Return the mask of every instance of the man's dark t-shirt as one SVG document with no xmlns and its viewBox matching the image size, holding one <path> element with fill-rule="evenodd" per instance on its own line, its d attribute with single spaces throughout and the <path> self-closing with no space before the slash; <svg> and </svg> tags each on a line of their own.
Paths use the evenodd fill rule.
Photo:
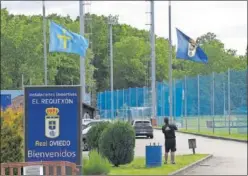
<svg viewBox="0 0 248 176">
<path fill-rule="evenodd" d="M 174 152 L 176 151 L 176 141 L 175 130 L 177 130 L 177 127 L 173 124 L 167 124 L 163 126 L 162 129 L 163 134 L 164 132 L 165 140 L 165 152 L 168 153 L 169 151 Z"/>
<path fill-rule="evenodd" d="M 177 125 L 171 124 L 166 124 L 168 125 L 164 125 L 162 128 L 162 132 L 164 133 L 165 139 L 175 139 L 176 138 L 175 134 L 175 130 L 178 130 L 176 126 Z"/>
</svg>

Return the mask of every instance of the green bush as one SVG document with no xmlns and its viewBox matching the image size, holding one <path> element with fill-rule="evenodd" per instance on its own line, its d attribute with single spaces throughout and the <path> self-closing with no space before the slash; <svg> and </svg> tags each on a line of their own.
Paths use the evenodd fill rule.
<svg viewBox="0 0 248 176">
<path fill-rule="evenodd" d="M 99 123 L 93 126 L 88 132 L 86 139 L 87 143 L 89 147 L 89 149 L 97 149 L 95 150 L 99 151 L 99 140 L 101 135 L 105 128 L 107 128 L 109 124 L 109 122 L 101 122 L 103 123 Z"/>
<path fill-rule="evenodd" d="M 13 162 L 19 162 L 23 160 L 22 147 L 22 137 L 18 134 L 16 130 L 13 129 L 7 125 L 2 125 L 1 134 L 1 156 L 1 161 L 2 163 Z"/>
<path fill-rule="evenodd" d="M 110 171 L 110 169 L 111 165 L 109 161 L 95 150 L 91 150 L 89 156 L 89 160 L 85 160 L 84 158 L 83 169 L 83 173 L 86 175 L 107 175 Z"/>
<path fill-rule="evenodd" d="M 102 155 L 107 157 L 110 162 L 115 166 L 118 167 L 118 166 L 123 164 L 127 164 L 133 161 L 134 156 L 135 138 L 135 132 L 133 128 L 129 123 L 125 122 L 118 121 L 114 123 L 109 125 L 109 127 L 104 130 L 100 138 L 99 143 L 99 150 Z"/>
</svg>

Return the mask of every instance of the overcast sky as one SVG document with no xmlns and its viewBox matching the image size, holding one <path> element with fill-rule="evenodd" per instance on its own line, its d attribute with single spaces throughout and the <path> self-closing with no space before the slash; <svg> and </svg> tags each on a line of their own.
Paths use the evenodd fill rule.
<svg viewBox="0 0 248 176">
<path fill-rule="evenodd" d="M 219 39 L 225 44 L 225 48 L 237 49 L 238 54 L 244 54 L 247 46 L 247 1 L 196 1 L 198 2 L 190 1 L 171 1 L 172 9 L 172 36 L 173 44 L 177 43 L 176 33 L 175 29 L 176 27 L 180 29 L 189 36 L 194 39 L 208 32 L 212 32 L 216 34 Z M 115 15 L 119 15 L 119 23 L 125 23 L 140 29 L 149 29 L 148 22 L 149 24 L 149 14 L 145 13 L 149 11 L 149 2 L 145 1 L 91 1 L 91 5 L 87 5 L 85 8 L 86 12 L 94 13 L 98 15 L 107 15 L 111 14 Z M 2 8 L 6 7 L 12 14 L 24 14 L 29 15 L 42 13 L 42 1 L 2 1 Z M 155 33 L 159 36 L 168 38 L 168 1 L 155 1 Z M 73 19 L 79 15 L 79 1 L 47 1 L 46 6 L 47 14 L 56 13 L 62 15 L 70 15 Z"/>
</svg>

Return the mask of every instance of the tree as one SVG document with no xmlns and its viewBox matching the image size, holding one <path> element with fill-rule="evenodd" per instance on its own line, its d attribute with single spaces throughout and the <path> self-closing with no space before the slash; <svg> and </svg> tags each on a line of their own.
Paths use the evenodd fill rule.
<svg viewBox="0 0 248 176">
<path fill-rule="evenodd" d="M 203 35 L 198 38 L 197 38 L 196 42 L 200 45 L 211 42 L 211 41 L 218 40 L 216 38 L 216 34 L 209 32 L 207 34 Z"/>
<path fill-rule="evenodd" d="M 1 75 L 6 75 L 1 77 L 1 81 L 2 89 L 20 89 L 22 85 L 21 82 L 21 75 L 24 74 L 25 81 L 32 79 L 32 83 L 40 85 L 44 83 L 44 72 L 43 45 L 42 22 L 42 16 L 40 15 L 27 16 L 23 15 L 12 15 L 8 13 L 7 9 L 1 9 Z M 59 53 L 48 53 L 48 80 L 49 84 L 71 84 L 72 77 L 75 84 L 79 84 L 79 56 L 73 54 Z M 95 67 L 91 63 L 94 55 L 90 49 L 88 49 L 86 60 L 86 83 L 90 90 L 95 90 L 95 82 L 93 75 L 95 71 Z M 75 32 L 79 32 L 79 22 L 71 20 L 69 16 L 63 17 L 53 14 L 48 16 L 48 18 L 58 23 Z M 47 24 L 47 46 L 49 46 L 49 24 Z"/>
<path fill-rule="evenodd" d="M 114 46 L 114 76 L 115 88 L 125 88 L 137 86 L 143 86 L 145 83 L 146 74 L 147 70 L 147 63 L 149 59 L 149 46 L 147 42 L 137 37 L 126 37 L 128 38 L 123 38 L 119 41 L 121 42 L 116 42 Z"/>
<path fill-rule="evenodd" d="M 236 56 L 237 50 L 229 49 L 225 51 L 227 52 L 227 54 L 234 56 Z"/>
<path fill-rule="evenodd" d="M 33 84 L 40 85 L 44 83 L 44 70 L 42 20 L 42 15 L 34 15 L 30 16 L 9 14 L 8 9 L 1 9 L 1 89 L 20 89 L 22 85 L 21 82 L 21 75 L 24 74 L 25 81 L 32 79 Z M 145 86 L 150 85 L 151 65 L 150 53 L 149 32 L 145 30 L 139 30 L 127 24 L 118 24 L 113 26 L 114 82 L 114 89 L 121 88 Z M 229 68 L 238 70 L 247 68 L 247 52 L 245 56 L 237 56 L 236 50 L 230 49 L 226 50 L 224 45 L 217 37 L 214 33 L 209 32 L 197 38 L 197 42 L 203 49 L 209 57 L 209 64 L 194 63 L 194 62 L 176 59 L 176 49 L 173 45 L 172 60 L 173 78 L 180 79 L 186 76 L 194 76 L 198 74 L 204 75 L 213 72 L 221 72 L 225 71 Z M 87 53 L 86 60 L 86 86 L 93 92 L 109 89 L 110 81 L 109 82 L 110 73 L 108 27 L 106 16 L 98 16 L 94 14 L 86 14 L 86 18 L 91 18 L 91 24 L 86 22 L 85 30 L 93 35 L 86 35 L 92 43 Z M 48 80 L 49 84 L 79 84 L 79 55 L 63 53 L 48 53 Z M 168 80 L 168 69 L 169 47 L 168 39 L 156 36 L 156 81 Z M 75 21 L 68 16 L 64 17 L 56 14 L 50 14 L 47 18 L 54 21 L 72 31 L 79 33 L 79 16 Z M 49 47 L 49 26 L 47 23 L 47 44 Z"/>
<path fill-rule="evenodd" d="M 14 162 L 18 162 L 22 161 L 23 157 L 22 152 L 22 137 L 18 134 L 16 130 L 7 125 L 3 125 L 2 127 L 1 136 L 1 163 Z"/>
</svg>

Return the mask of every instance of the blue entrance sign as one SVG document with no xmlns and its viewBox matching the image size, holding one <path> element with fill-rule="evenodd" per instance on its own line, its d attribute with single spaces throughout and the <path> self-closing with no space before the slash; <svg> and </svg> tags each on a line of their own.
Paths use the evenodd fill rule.
<svg viewBox="0 0 248 176">
<path fill-rule="evenodd" d="M 80 116 L 81 108 L 81 99 L 80 86 L 55 86 L 51 87 L 25 87 L 25 158 L 25 162 L 44 161 L 67 161 L 75 163 L 79 165 L 81 164 L 81 120 Z"/>
</svg>

